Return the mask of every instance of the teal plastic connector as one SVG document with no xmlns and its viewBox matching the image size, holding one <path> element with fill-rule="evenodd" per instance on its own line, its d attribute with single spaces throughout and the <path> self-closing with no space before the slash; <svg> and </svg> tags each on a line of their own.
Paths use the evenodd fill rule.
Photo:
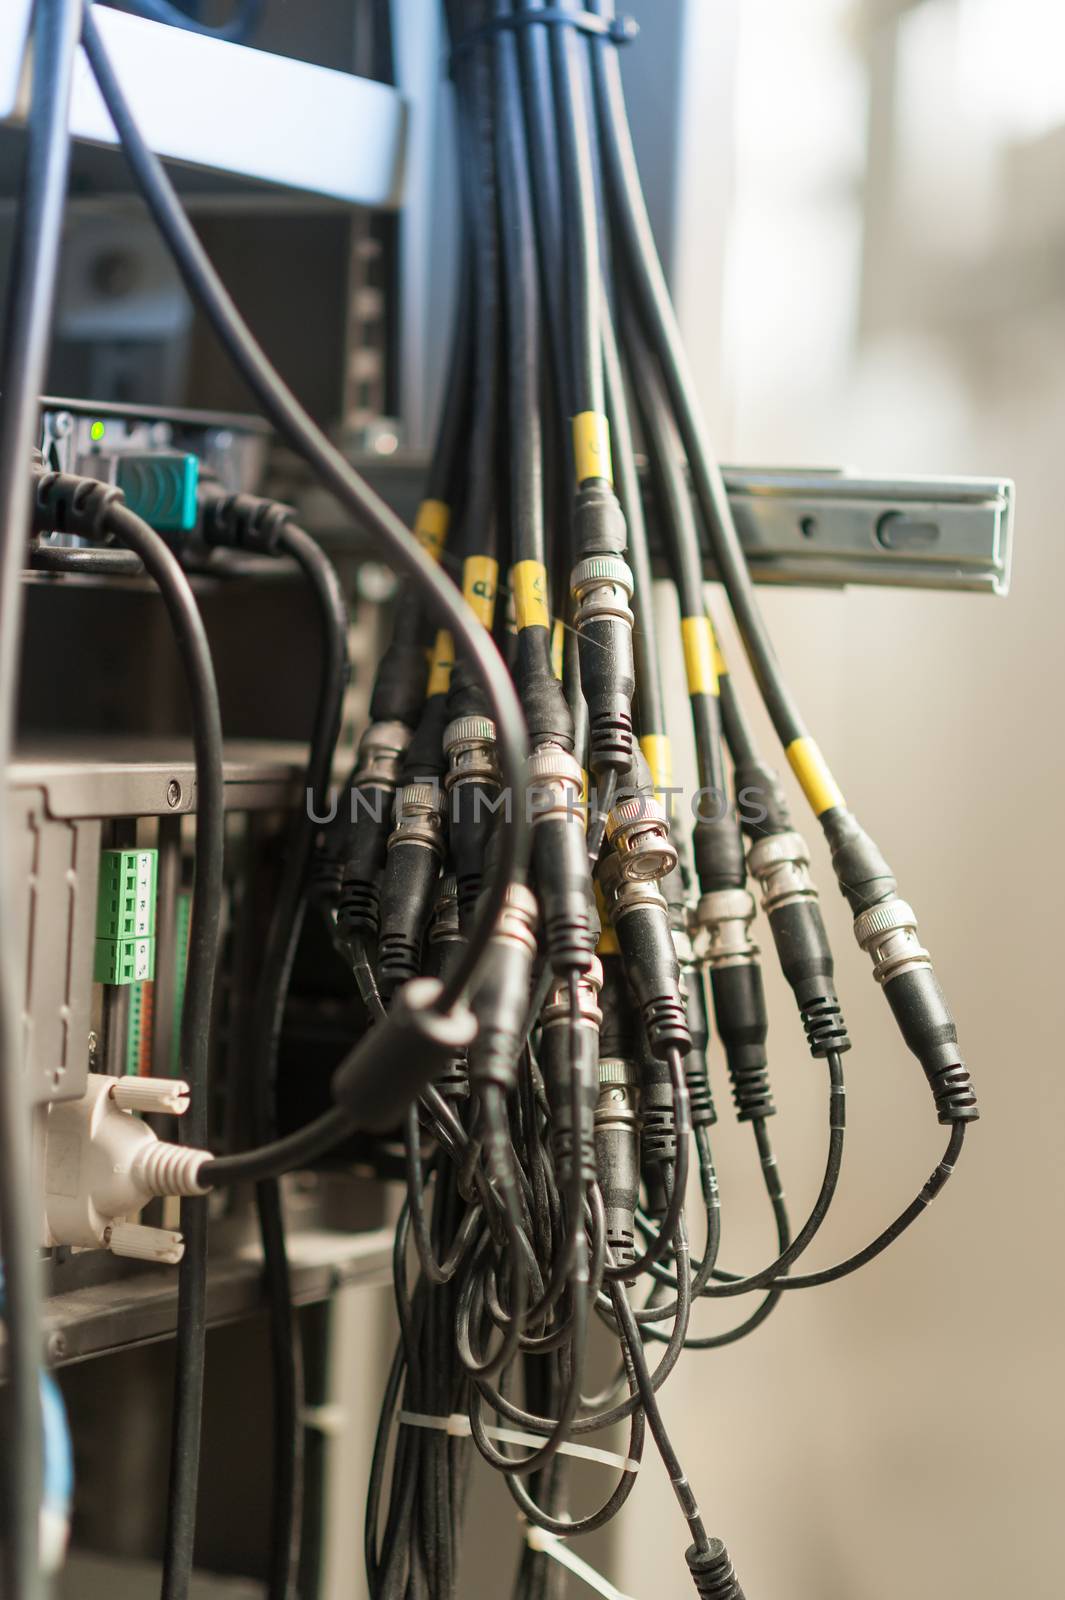
<svg viewBox="0 0 1065 1600">
<path fill-rule="evenodd" d="M 123 492 L 127 507 L 159 532 L 189 532 L 196 526 L 199 462 L 195 455 L 178 452 L 157 451 L 121 453 L 116 458 L 116 482 Z"/>
<path fill-rule="evenodd" d="M 154 977 L 155 943 L 155 916 L 158 855 L 155 849 L 106 849 L 101 855 L 97 906 L 94 981 L 111 984 L 130 984 Z"/>
</svg>

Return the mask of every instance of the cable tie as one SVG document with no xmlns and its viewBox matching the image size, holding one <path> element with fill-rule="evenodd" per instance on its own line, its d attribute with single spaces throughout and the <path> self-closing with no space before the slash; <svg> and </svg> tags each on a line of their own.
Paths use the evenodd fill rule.
<svg viewBox="0 0 1065 1600">
<path fill-rule="evenodd" d="M 496 17 L 462 35 L 452 46 L 451 57 L 452 68 L 461 56 L 502 31 L 516 31 L 525 26 L 536 24 L 567 25 L 596 38 L 620 46 L 630 43 L 639 35 L 639 23 L 632 17 L 605 18 L 589 11 L 570 11 L 556 6 L 539 9 L 518 10 L 508 15 Z"/>
<path fill-rule="evenodd" d="M 468 1414 L 458 1413 L 442 1416 L 401 1411 L 398 1419 L 401 1425 L 447 1432 L 451 1437 L 471 1437 L 472 1429 Z M 559 1448 L 559 1453 L 633 1473 L 639 1472 L 640 1463 L 634 1459 L 592 1446 L 565 1441 Z M 539 1448 L 544 1445 L 544 1437 L 521 1430 L 486 1425 L 483 1430 L 488 1437 L 496 1441 Z"/>
<path fill-rule="evenodd" d="M 560 1536 L 528 1523 L 525 1530 L 525 1542 L 530 1549 L 554 1559 L 607 1600 L 634 1600 L 621 1591 L 574 1552 Z"/>
</svg>

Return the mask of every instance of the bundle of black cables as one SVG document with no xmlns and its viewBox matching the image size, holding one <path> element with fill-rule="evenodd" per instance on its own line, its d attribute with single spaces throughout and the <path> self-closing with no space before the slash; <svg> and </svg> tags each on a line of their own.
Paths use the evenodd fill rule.
<svg viewBox="0 0 1065 1600">
<path fill-rule="evenodd" d="M 412 538 L 317 432 L 255 346 L 137 130 L 90 17 L 85 48 L 136 178 L 189 286 L 272 421 L 407 578 L 353 777 L 351 819 L 315 838 L 296 825 L 268 950 L 256 1071 L 262 1075 L 258 1136 L 268 1139 L 274 1050 L 295 930 L 310 896 L 347 960 L 369 1022 L 334 1078 L 334 1109 L 290 1137 L 204 1162 L 201 1185 L 258 1182 L 274 1309 L 280 1437 L 296 1443 L 298 1378 L 274 1178 L 323 1154 L 353 1126 L 404 1137 L 407 1192 L 394 1252 L 400 1338 L 384 1398 L 366 1520 L 367 1572 L 375 1598 L 457 1595 L 467 1471 L 478 1455 L 501 1475 L 531 1531 L 514 1580 L 518 1600 L 559 1592 L 549 1544 L 603 1526 L 631 1494 L 649 1428 L 690 1534 L 685 1558 L 698 1594 L 727 1600 L 743 1596 L 728 1550 L 708 1529 L 664 1424 L 657 1395 L 687 1349 L 714 1347 L 753 1331 L 790 1290 L 836 1280 L 875 1257 L 919 1215 L 948 1179 L 977 1104 L 948 1010 L 890 869 L 852 814 L 790 696 L 765 631 L 699 411 L 643 206 L 616 55 L 631 33 L 608 4 L 448 0 L 461 158 L 464 248 L 452 372 L 426 494 Z M 756 743 L 705 606 L 701 541 L 708 541 L 762 698 L 831 850 L 833 869 L 907 1045 L 922 1064 L 950 1142 L 919 1197 L 869 1245 L 838 1265 L 802 1275 L 792 1269 L 822 1227 L 843 1159 L 845 1027 L 806 847 Z M 810 1053 L 828 1066 L 828 1145 L 823 1180 L 808 1218 L 792 1233 L 771 1145 L 766 1010 L 748 874 L 755 880 L 783 976 L 793 991 Z M 738 1118 L 751 1123 L 779 1240 L 776 1258 L 753 1274 L 719 1266 L 721 1205 L 709 1134 L 717 1118 L 706 1065 L 713 1014 Z M 678 602 L 700 789 L 694 827 L 676 825 L 663 801 L 672 783 L 647 539 L 649 518 L 660 535 Z M 192 1210 L 166 1590 L 187 1593 L 195 1501 L 205 1237 Z M 593 1511 L 571 1510 L 568 1462 L 592 1435 L 624 1423 L 628 1438 L 613 1485 Z M 216 514 L 300 560 L 320 597 L 327 642 L 340 632 L 334 594 L 310 543 L 286 519 L 242 508 Z M 280 1472 L 272 1593 L 294 1595 L 297 1471 Z M 332 746 L 340 656 L 326 648 L 309 782 L 320 786 Z M 755 1293 L 755 1309 L 722 1334 L 691 1333 L 695 1302 Z M 587 1348 L 594 1317 L 618 1344 L 597 1393 Z M 690 1174 L 697 1179 L 706 1236 L 693 1258 L 686 1213 Z M 111 533 L 149 561 L 150 545 L 115 508 Z M 650 462 L 647 500 L 637 472 L 636 439 Z M 210 871 L 210 817 L 197 842 Z"/>
<path fill-rule="evenodd" d="M 685 1350 L 715 1348 L 752 1332 L 791 1289 L 839 1279 L 888 1245 L 919 1214 L 950 1175 L 966 1124 L 977 1112 L 957 1036 L 890 871 L 850 813 L 817 747 L 807 735 L 767 642 L 718 472 L 710 453 L 647 222 L 624 111 L 617 46 L 633 36 L 604 0 L 585 10 L 515 0 L 453 0 L 448 6 L 463 188 L 463 301 L 446 407 L 420 522 L 517 682 L 532 751 L 527 796 L 533 832 L 531 872 L 514 883 L 496 928 L 493 963 L 472 1000 L 480 1031 L 406 1117 L 407 1197 L 395 1244 L 395 1286 L 401 1333 L 381 1415 L 367 1515 L 367 1575 L 375 1598 L 458 1594 L 459 1538 L 470 1455 L 475 1451 L 503 1476 L 528 1526 L 567 1539 L 604 1525 L 631 1493 L 647 1426 L 662 1456 L 692 1537 L 686 1559 L 698 1593 L 724 1600 L 742 1594 L 726 1548 L 708 1532 L 665 1429 L 655 1396 Z M 446 636 L 436 636 L 427 690 L 410 694 L 390 735 L 385 711 L 368 733 L 363 781 L 384 782 L 397 801 L 374 863 L 349 839 L 348 864 L 333 900 L 338 944 L 348 954 L 368 1008 L 381 1020 L 403 1000 L 405 982 L 446 972 L 461 951 L 470 909 L 493 859 L 493 819 L 512 799 L 495 764 L 495 731 L 475 683 Z M 871 1245 L 833 1268 L 801 1276 L 793 1270 L 827 1215 L 844 1150 L 843 1055 L 849 1047 L 807 849 L 761 756 L 708 614 L 702 560 L 707 539 L 774 725 L 833 852 L 833 866 L 908 1044 L 923 1064 L 950 1140 L 920 1197 Z M 792 987 L 811 1054 L 828 1066 L 827 1157 L 819 1194 L 793 1236 L 767 1128 L 774 1111 L 759 950 L 752 937 L 756 881 L 784 978 Z M 709 1130 L 717 1119 L 706 1068 L 711 1012 L 739 1119 L 751 1123 L 778 1235 L 778 1256 L 760 1271 L 739 1275 L 719 1265 L 720 1197 Z M 694 827 L 676 829 L 661 798 L 672 786 L 653 597 L 647 519 L 664 547 L 680 614 L 700 791 Z M 589 1434 L 626 1422 L 630 1443 L 603 1504 L 593 1512 L 573 1511 L 566 1458 Z M 757 1293 L 755 1309 L 723 1332 L 699 1335 L 688 1329 L 694 1303 Z M 588 1313 L 595 1313 L 619 1340 L 614 1375 L 598 1395 L 587 1379 Z M 515 1600 L 558 1593 L 561 1567 L 531 1541 L 517 1569 Z M 706 1234 L 692 1259 L 685 1214 L 690 1164 L 697 1169 Z M 376 689 L 395 716 L 398 665 L 385 658 Z M 424 646 L 432 642 L 414 608 L 396 630 Z M 638 440 L 650 463 L 646 495 L 637 471 Z"/>
</svg>

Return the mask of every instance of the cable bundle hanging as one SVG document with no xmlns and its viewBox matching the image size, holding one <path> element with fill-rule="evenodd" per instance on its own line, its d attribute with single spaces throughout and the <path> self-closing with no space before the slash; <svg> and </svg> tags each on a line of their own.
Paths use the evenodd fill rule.
<svg viewBox="0 0 1065 1600">
<path fill-rule="evenodd" d="M 255 1041 L 255 1148 L 213 1156 L 194 1149 L 182 1168 L 187 1247 L 165 1594 L 183 1598 L 191 1575 L 203 1345 L 207 1191 L 233 1182 L 257 1182 L 272 1313 L 277 1444 L 271 1594 L 294 1594 L 298 1583 L 299 1377 L 276 1178 L 327 1153 L 354 1127 L 403 1139 L 406 1193 L 393 1253 L 400 1337 L 383 1402 L 368 1499 L 365 1561 L 374 1600 L 458 1595 L 466 1485 L 478 1456 L 501 1476 L 534 1538 L 516 1562 L 514 1600 L 545 1600 L 559 1592 L 550 1539 L 573 1539 L 618 1515 L 632 1491 L 649 1431 L 687 1528 L 685 1558 L 696 1593 L 712 1600 L 743 1600 L 731 1554 L 707 1524 L 664 1422 L 658 1395 L 686 1351 L 712 1349 L 755 1331 L 788 1291 L 836 1280 L 872 1259 L 919 1216 L 948 1180 L 977 1105 L 950 1015 L 891 870 L 855 819 L 799 715 L 765 631 L 703 426 L 639 189 L 616 52 L 633 35 L 608 2 L 448 0 L 462 167 L 463 256 L 451 369 L 436 451 L 412 536 L 327 442 L 280 381 L 240 318 L 131 116 L 89 11 L 82 39 L 134 175 L 186 282 L 271 421 L 406 578 L 351 781 L 351 812 L 318 835 L 306 816 L 295 818 L 263 961 Z M 949 1139 L 944 1157 L 914 1202 L 872 1242 L 832 1268 L 794 1272 L 827 1216 L 840 1177 L 845 1133 L 843 1056 L 850 1047 L 806 846 L 758 749 L 705 605 L 700 537 L 706 534 L 770 718 L 831 850 L 833 869 L 909 1050 L 920 1059 Z M 209 658 L 180 567 L 111 491 L 96 499 L 75 481 L 37 474 L 36 531 L 80 531 L 127 545 L 160 584 L 179 628 L 197 698 L 197 919 L 186 1047 L 204 1107 L 210 972 L 221 894 L 221 748 Z M 273 1139 L 272 1094 L 283 1002 L 301 920 L 312 900 L 348 963 L 368 1021 L 333 1075 L 331 1109 L 286 1138 Z M 808 1217 L 793 1231 L 767 1128 L 773 1106 L 764 985 L 750 877 L 812 1056 L 827 1065 L 827 1151 L 820 1190 Z M 317 795 L 328 778 L 345 671 L 342 597 L 318 547 L 278 507 L 209 495 L 200 535 L 295 558 L 317 598 L 325 647 L 307 783 Z M 717 1117 L 708 1064 L 721 1056 L 739 1121 L 750 1122 L 778 1239 L 775 1259 L 753 1273 L 720 1266 L 724 1211 L 710 1137 Z M 701 796 L 693 825 L 669 813 L 670 765 L 647 526 L 659 531 L 677 601 Z M 11 1214 L 4 1219 L 11 1319 L 21 1316 L 18 1377 L 36 1369 L 25 1353 L 33 1299 Z M 701 1302 L 754 1295 L 753 1310 L 719 1333 L 692 1330 Z M 609 1471 L 597 1505 L 572 1504 L 569 1459 L 583 1453 Z M 25 1507 L 20 1498 L 11 1570 L 29 1571 Z M 619 1423 L 628 1431 L 622 1457 L 588 1442 Z M 589 1352 L 595 1318 L 610 1336 L 605 1371 Z M 701 1213 L 697 1251 L 689 1239 L 689 1188 Z M 650 461 L 646 502 L 636 467 L 637 444 Z"/>
</svg>

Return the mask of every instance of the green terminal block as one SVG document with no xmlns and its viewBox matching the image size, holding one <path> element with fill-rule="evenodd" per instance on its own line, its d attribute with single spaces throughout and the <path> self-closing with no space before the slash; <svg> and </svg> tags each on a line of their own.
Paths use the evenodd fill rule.
<svg viewBox="0 0 1065 1600">
<path fill-rule="evenodd" d="M 115 985 L 126 985 L 140 982 L 154 977 L 155 951 L 155 938 L 112 940 L 97 939 L 95 947 L 94 981 Z"/>
<path fill-rule="evenodd" d="M 195 455 L 168 451 L 121 453 L 116 458 L 116 483 L 123 492 L 127 507 L 159 532 L 188 532 L 196 527 L 199 461 Z"/>
<path fill-rule="evenodd" d="M 127 1075 L 139 1075 L 142 1046 L 147 1019 L 146 994 L 150 992 L 144 982 L 135 982 L 130 987 L 129 1010 L 127 1033 L 125 1070 Z"/>
<path fill-rule="evenodd" d="M 110 984 L 129 984 L 154 977 L 155 946 L 155 914 L 158 856 L 155 849 L 138 850 L 108 849 L 101 854 L 98 894 L 94 967 L 94 981 Z"/>
</svg>

